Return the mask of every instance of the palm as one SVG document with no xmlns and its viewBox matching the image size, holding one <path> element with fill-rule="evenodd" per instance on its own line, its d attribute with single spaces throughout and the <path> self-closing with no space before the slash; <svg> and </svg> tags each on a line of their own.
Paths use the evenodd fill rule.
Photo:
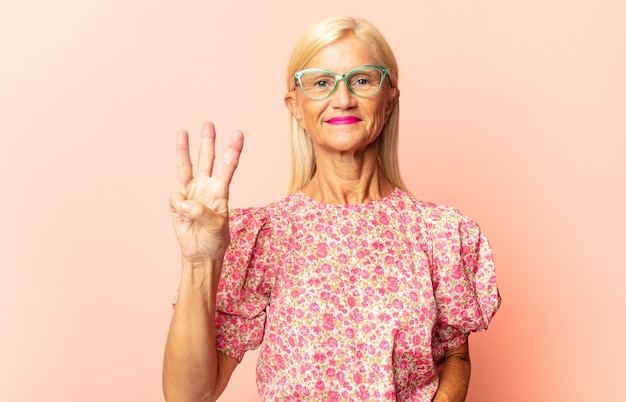
<svg viewBox="0 0 626 402">
<path fill-rule="evenodd" d="M 177 161 L 178 173 L 182 188 L 181 193 L 174 193 L 170 199 L 172 219 L 183 257 L 190 259 L 221 258 L 229 242 L 228 219 L 228 208 L 229 186 L 233 173 L 237 166 L 243 143 L 243 137 L 240 132 L 236 132 L 231 135 L 228 148 L 222 162 L 213 175 L 215 133 L 213 125 L 206 122 L 203 127 L 201 144 L 196 172 L 194 174 L 189 155 L 189 146 L 187 133 L 183 131 L 179 132 L 177 138 Z"/>
</svg>

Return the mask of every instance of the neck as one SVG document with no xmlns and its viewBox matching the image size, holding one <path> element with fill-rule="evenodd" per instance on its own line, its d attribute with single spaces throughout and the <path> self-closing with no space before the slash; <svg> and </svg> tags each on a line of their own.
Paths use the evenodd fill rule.
<svg viewBox="0 0 626 402">
<path fill-rule="evenodd" d="M 361 155 L 352 155 L 335 158 L 316 158 L 316 171 L 310 182 L 301 189 L 308 196 L 316 200 L 331 204 L 360 204 L 381 199 L 389 195 L 394 189 L 393 185 L 383 175 L 379 166 L 377 154 L 369 152 Z"/>
</svg>

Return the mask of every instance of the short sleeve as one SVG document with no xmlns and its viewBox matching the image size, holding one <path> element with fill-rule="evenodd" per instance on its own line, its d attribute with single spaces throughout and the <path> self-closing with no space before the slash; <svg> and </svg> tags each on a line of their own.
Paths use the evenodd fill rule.
<svg viewBox="0 0 626 402">
<path fill-rule="evenodd" d="M 446 352 L 466 342 L 470 333 L 486 330 L 501 301 L 496 282 L 495 269 L 492 252 L 488 240 L 474 221 L 451 208 L 439 207 L 443 210 L 437 215 L 432 223 L 433 230 L 432 245 L 432 277 L 438 316 L 434 331 L 433 356 L 436 361 Z"/>
<path fill-rule="evenodd" d="M 241 361 L 245 352 L 257 348 L 263 340 L 266 310 L 271 292 L 272 285 L 268 274 L 268 267 L 261 262 L 264 251 L 263 247 L 259 245 L 261 238 L 271 231 L 266 225 L 268 220 L 266 210 L 259 208 L 231 210 L 229 218 L 230 222 L 231 242 L 225 256 L 217 296 L 216 329 L 216 341 L 218 350 Z"/>
</svg>

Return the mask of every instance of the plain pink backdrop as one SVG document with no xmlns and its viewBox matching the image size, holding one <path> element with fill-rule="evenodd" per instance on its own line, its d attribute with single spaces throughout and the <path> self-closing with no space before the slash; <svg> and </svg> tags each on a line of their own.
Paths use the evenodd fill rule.
<svg viewBox="0 0 626 402">
<path fill-rule="evenodd" d="M 160 380 L 163 348 L 171 311 L 169 303 L 179 277 L 179 254 L 168 216 L 168 195 L 178 187 L 174 163 L 174 131 L 188 128 L 195 142 L 202 120 L 213 119 L 221 139 L 236 128 L 247 134 L 244 155 L 232 187 L 232 206 L 262 205 L 285 194 L 289 168 L 287 112 L 283 105 L 285 65 L 293 44 L 306 25 L 322 17 L 343 13 L 368 18 L 380 28 L 395 50 L 401 68 L 401 163 L 407 185 L 421 198 L 455 206 L 478 221 L 494 247 L 503 305 L 487 332 L 471 336 L 473 371 L 469 402 L 585 401 L 624 401 L 624 258 L 626 235 L 626 7 L 624 1 L 381 1 L 365 0 L 298 2 L 292 0 L 244 1 L 35 1 L 4 3 L 0 9 L 0 184 L 3 192 L 0 201 L 0 400 L 13 402 L 162 401 Z M 256 353 L 250 353 L 236 372 L 223 401 L 255 401 L 254 368 Z"/>
</svg>

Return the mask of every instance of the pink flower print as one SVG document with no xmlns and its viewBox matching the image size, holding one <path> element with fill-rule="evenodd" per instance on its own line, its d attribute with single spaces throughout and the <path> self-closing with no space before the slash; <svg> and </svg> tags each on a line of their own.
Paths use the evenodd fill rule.
<svg viewBox="0 0 626 402">
<path fill-rule="evenodd" d="M 241 277 L 241 273 L 238 269 L 234 269 L 232 272 L 232 278 L 236 280 L 237 280 Z"/>
<path fill-rule="evenodd" d="M 341 229 L 341 233 L 344 235 L 349 235 L 351 231 L 351 229 L 347 226 L 343 226 Z"/>
<path fill-rule="evenodd" d="M 379 222 L 386 226 L 390 225 L 389 224 L 389 216 L 385 213 L 379 213 Z"/>
<path fill-rule="evenodd" d="M 392 293 L 397 293 L 399 290 L 399 282 L 397 278 L 395 277 L 388 277 L 387 280 L 387 290 Z"/>
<path fill-rule="evenodd" d="M 398 299 L 394 299 L 392 303 L 393 307 L 400 310 L 403 309 L 404 305 L 402 301 Z"/>
<path fill-rule="evenodd" d="M 320 310 L 320 305 L 314 302 L 309 306 L 309 311 L 313 313 L 318 313 Z"/>
<path fill-rule="evenodd" d="M 365 323 L 367 324 L 363 325 L 363 332 L 365 333 L 369 333 L 374 330 L 376 326 L 375 325 L 374 323 Z"/>
<path fill-rule="evenodd" d="M 422 337 L 418 334 L 416 334 L 412 337 L 412 341 L 413 345 L 420 345 L 422 341 Z"/>
<path fill-rule="evenodd" d="M 357 384 L 361 384 L 363 380 L 361 373 L 355 373 L 353 379 L 354 377 L 354 382 Z"/>
<path fill-rule="evenodd" d="M 331 314 L 324 314 L 323 317 L 323 322 L 322 326 L 325 330 L 330 332 L 334 329 L 335 325 L 335 319 L 333 315 Z"/>
<path fill-rule="evenodd" d="M 328 338 L 326 343 L 329 348 L 334 349 L 338 347 L 338 342 L 336 338 L 331 336 L 331 337 Z"/>
<path fill-rule="evenodd" d="M 315 237 L 309 234 L 309 235 L 306 236 L 305 243 L 308 244 L 313 244 L 315 240 Z"/>
<path fill-rule="evenodd" d="M 318 258 L 326 258 L 328 250 L 327 249 L 327 245 L 324 243 L 319 243 L 317 247 L 317 252 L 316 254 Z"/>
<path fill-rule="evenodd" d="M 370 272 L 366 270 L 362 270 L 361 273 L 361 277 L 366 280 L 370 277 L 371 273 Z"/>
<path fill-rule="evenodd" d="M 348 258 L 345 254 L 341 253 L 340 255 L 339 253 L 338 259 L 341 264 L 347 264 L 348 260 Z"/>
<path fill-rule="evenodd" d="M 374 271 L 376 275 L 381 276 L 384 274 L 384 268 L 379 265 L 375 267 Z"/>
<path fill-rule="evenodd" d="M 350 339 L 354 339 L 355 335 L 355 330 L 352 328 L 347 328 L 345 332 L 346 337 Z"/>
<path fill-rule="evenodd" d="M 360 323 L 363 322 L 364 318 L 364 317 L 359 311 L 353 313 L 353 318 L 356 323 Z"/>
<path fill-rule="evenodd" d="M 452 273 L 451 275 L 453 279 L 457 280 L 461 279 L 462 275 L 462 269 L 460 265 L 458 264 L 457 264 L 453 266 Z"/>
<path fill-rule="evenodd" d="M 323 381 L 322 380 L 318 380 L 315 386 L 316 390 L 319 392 L 323 392 L 325 388 L 325 385 Z"/>
</svg>

